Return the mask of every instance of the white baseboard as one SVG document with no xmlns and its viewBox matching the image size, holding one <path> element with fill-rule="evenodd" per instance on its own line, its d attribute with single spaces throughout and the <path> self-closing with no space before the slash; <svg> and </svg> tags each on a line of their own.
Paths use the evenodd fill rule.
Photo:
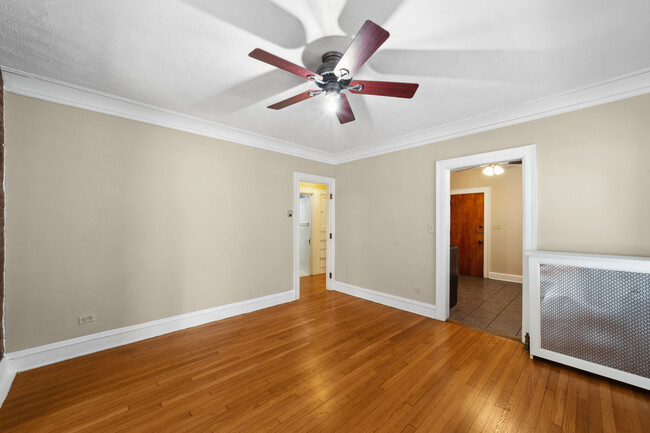
<svg viewBox="0 0 650 433">
<path fill-rule="evenodd" d="M 488 277 L 490 279 L 492 279 L 502 281 L 518 283 L 522 283 L 523 279 L 521 275 L 507 274 L 503 273 L 489 272 Z"/>
<path fill-rule="evenodd" d="M 10 364 L 10 360 L 5 356 L 0 361 L 0 407 L 7 396 L 12 384 L 16 374 L 16 371 L 11 368 Z"/>
<path fill-rule="evenodd" d="M 295 301 L 295 294 L 293 290 L 276 294 L 170 317 L 140 324 L 97 333 L 14 352 L 6 353 L 4 357 L 0 362 L 0 406 L 9 391 L 11 384 L 16 373 L 63 361 L 96 352 L 151 338 L 192 327 L 247 313 L 285 303 Z"/>
<path fill-rule="evenodd" d="M 435 319 L 437 318 L 435 305 L 409 299 L 376 291 L 355 286 L 350 284 L 334 281 L 332 286 L 334 290 L 353 296 L 395 308 L 423 316 Z"/>
</svg>

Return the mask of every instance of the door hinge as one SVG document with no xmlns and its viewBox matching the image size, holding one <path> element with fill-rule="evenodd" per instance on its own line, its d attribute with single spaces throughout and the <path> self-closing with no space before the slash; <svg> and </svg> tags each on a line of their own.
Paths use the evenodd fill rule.
<svg viewBox="0 0 650 433">
<path fill-rule="evenodd" d="M 528 353 L 530 353 L 530 337 L 529 333 L 526 333 L 525 336 L 523 350 L 527 352 Z"/>
<path fill-rule="evenodd" d="M 332 233 L 330 233 L 329 236 L 330 239 L 332 239 Z"/>
<path fill-rule="evenodd" d="M 333 199 L 333 195 L 334 194 L 330 193 L 330 199 Z"/>
<path fill-rule="evenodd" d="M 329 276 L 330 280 L 332 278 L 332 274 L 330 271 Z"/>
</svg>

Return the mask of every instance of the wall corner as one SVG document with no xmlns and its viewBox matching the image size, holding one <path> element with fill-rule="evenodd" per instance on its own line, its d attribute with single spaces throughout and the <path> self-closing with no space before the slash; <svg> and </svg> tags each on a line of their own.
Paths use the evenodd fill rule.
<svg viewBox="0 0 650 433">
<path fill-rule="evenodd" d="M 4 170 L 5 127 L 4 104 L 4 84 L 1 69 L 0 72 L 0 180 L 1 184 L 0 191 L 0 360 L 3 358 L 5 350 L 4 314 L 5 274 L 4 276 L 5 266 L 5 193 Z"/>
</svg>

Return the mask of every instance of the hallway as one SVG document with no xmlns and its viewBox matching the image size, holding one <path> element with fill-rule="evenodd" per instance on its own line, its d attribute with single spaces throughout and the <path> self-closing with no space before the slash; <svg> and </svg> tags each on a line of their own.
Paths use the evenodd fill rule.
<svg viewBox="0 0 650 433">
<path fill-rule="evenodd" d="M 467 276 L 459 274 L 458 293 L 458 302 L 450 311 L 450 318 L 459 322 L 513 336 L 521 336 L 522 312 L 522 284 Z"/>
</svg>

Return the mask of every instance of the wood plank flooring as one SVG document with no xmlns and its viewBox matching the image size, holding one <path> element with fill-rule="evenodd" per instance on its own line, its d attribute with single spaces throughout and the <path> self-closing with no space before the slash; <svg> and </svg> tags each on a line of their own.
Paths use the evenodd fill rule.
<svg viewBox="0 0 650 433">
<path fill-rule="evenodd" d="M 447 323 L 443 323 L 324 289 L 324 276 L 302 278 L 303 292 L 299 301 L 147 340 L 18 374 L 0 413 L 0 432 L 204 432 L 553 432 L 650 432 L 650 392 L 540 360 L 530 360 L 518 342 Z"/>
</svg>

